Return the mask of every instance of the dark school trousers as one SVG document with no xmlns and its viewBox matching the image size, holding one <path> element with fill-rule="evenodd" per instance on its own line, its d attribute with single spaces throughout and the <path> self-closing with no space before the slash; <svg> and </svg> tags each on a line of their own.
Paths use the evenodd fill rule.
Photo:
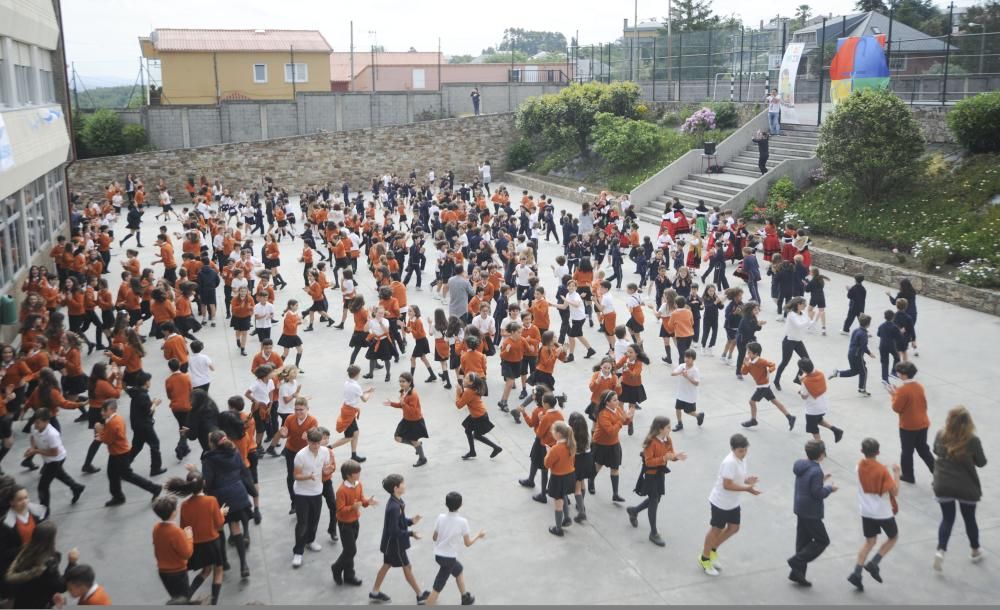
<svg viewBox="0 0 1000 610">
<path fill-rule="evenodd" d="M 109 455 L 106 469 L 109 482 L 109 487 L 112 497 L 116 499 L 124 499 L 122 484 L 123 480 L 143 489 L 150 493 L 154 493 L 159 490 L 160 486 L 134 473 L 131 467 L 131 458 L 129 452 L 117 455 Z"/>
<path fill-rule="evenodd" d="M 359 533 L 359 521 L 353 522 L 338 522 L 342 549 L 341 553 L 332 567 L 335 572 L 342 572 L 345 579 L 349 579 L 355 577 L 355 564 L 354 560 L 357 552 L 357 540 Z"/>
<path fill-rule="evenodd" d="M 917 430 L 899 430 L 901 445 L 901 456 L 900 461 L 901 471 L 901 479 L 914 481 L 914 467 L 913 454 L 915 450 L 927 466 L 932 474 L 934 470 L 934 458 L 927 442 L 928 428 Z"/>
<path fill-rule="evenodd" d="M 805 575 L 808 563 L 819 557 L 831 543 L 822 519 L 797 517 L 796 540 L 796 553 L 788 562 L 793 568 Z"/>
</svg>

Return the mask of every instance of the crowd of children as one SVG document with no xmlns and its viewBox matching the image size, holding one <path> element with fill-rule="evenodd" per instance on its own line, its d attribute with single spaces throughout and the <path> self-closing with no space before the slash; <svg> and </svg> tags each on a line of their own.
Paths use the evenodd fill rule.
<svg viewBox="0 0 1000 610">
<path fill-rule="evenodd" d="M 324 548 L 315 540 L 325 504 L 329 513 L 328 535 L 342 547 L 330 570 L 336 585 L 362 585 L 355 562 L 361 512 L 381 503 L 362 486 L 361 429 L 364 411 L 377 391 L 402 416 L 394 430 L 368 430 L 414 449 L 418 468 L 447 458 L 434 451 L 420 397 L 440 382 L 456 408 L 468 410 L 461 424 L 472 461 L 480 442 L 496 459 L 504 449 L 489 435 L 507 414 L 531 428 L 530 471 L 520 484 L 530 489 L 541 472 L 540 504 L 553 500 L 553 537 L 588 521 L 585 503 L 603 467 L 609 470 L 612 502 L 622 504 L 623 444 L 642 453 L 642 464 L 634 491 L 645 499 L 625 511 L 633 528 L 646 511 L 653 545 L 666 546 L 656 521 L 670 463 L 687 459 L 676 436 L 707 421 L 698 356 L 712 356 L 720 329 L 726 334 L 719 361 L 754 383 L 745 428 L 757 426 L 759 401 L 771 401 L 794 431 L 799 402 L 779 400 L 782 374 L 793 361 L 809 439 L 795 472 L 796 553 L 789 561 L 791 581 L 807 586 L 806 567 L 830 542 L 823 523 L 823 498 L 837 490 L 820 468 L 826 451 L 820 426 L 839 444 L 846 432 L 830 422 L 827 378 L 805 350 L 807 334 L 826 335 L 825 277 L 812 265 L 807 233 L 769 223 L 756 233 L 734 216 L 701 205 L 690 215 L 678 201 L 667 207 L 658 237 L 641 237 L 632 207 L 603 193 L 577 217 L 525 192 L 516 202 L 503 186 L 490 194 L 477 183 L 455 187 L 454 177 L 418 179 L 415 169 L 407 179 L 387 174 L 353 197 L 350 185 L 305 188 L 297 201 L 269 179 L 236 193 L 204 178 L 185 185 L 190 200 L 178 205 L 161 179 L 150 203 L 138 178 L 108 185 L 106 200 L 88 202 L 70 237 L 59 236 L 51 253 L 55 268 L 32 267 L 22 287 L 19 345 L 0 345 L 0 460 L 14 448 L 15 422 L 27 420 L 21 467 L 40 470 L 37 507 L 12 478 L 0 484 L 1 596 L 20 604 L 27 596 L 22 574 L 33 565 L 53 567 L 53 583 L 38 605 L 52 605 L 67 592 L 82 603 L 110 602 L 91 569 L 69 553 L 70 567 L 61 573 L 48 511 L 53 479 L 67 485 L 74 505 L 86 488 L 66 472 L 60 412 L 77 410 L 94 435 L 81 471 L 96 474 L 95 456 L 107 448 L 108 508 L 126 503 L 123 480 L 148 492 L 154 501 L 153 556 L 170 600 L 192 600 L 205 580 L 211 580 L 210 602 L 218 604 L 229 567 L 227 547 L 237 552 L 242 580 L 252 575 L 247 553 L 254 524 L 262 522 L 260 473 L 265 455 L 283 456 L 291 514 L 295 514 L 291 567 Z M 893 474 L 878 461 L 877 440 L 863 439 L 857 480 L 866 541 L 848 581 L 862 590 L 862 569 L 881 583 L 879 563 L 896 542 L 895 507 L 899 481 L 914 482 L 913 450 L 928 464 L 949 534 L 959 504 L 976 561 L 981 560 L 974 508 L 981 494 L 975 470 L 986 462 L 967 411 L 955 409 L 930 449 L 926 398 L 916 376 L 916 292 L 905 279 L 877 331 L 882 374 L 898 416 L 903 455 Z M 392 568 L 400 567 L 419 604 L 433 603 L 454 575 L 464 604 L 471 604 L 457 550 L 482 539 L 458 513 L 463 499 L 450 492 L 432 533 L 438 573 L 430 589 L 420 586 L 407 554 L 421 516 L 407 517 L 405 477 L 392 473 L 381 482 L 386 494 L 381 564 L 368 597 L 384 603 L 383 581 Z M 710 495 L 710 527 L 697 563 L 710 576 L 719 575 L 718 549 L 740 529 L 740 493 L 760 494 L 746 466 L 747 437 L 735 433 Z M 309 412 L 308 377 L 341 374 L 314 357 L 304 332 L 343 330 L 349 313 L 354 327 L 340 336 L 351 349 L 337 420 L 325 423 Z M 216 403 L 212 360 L 198 335 L 224 317 L 246 368 L 243 391 Z M 866 397 L 869 327 L 863 276 L 847 292 L 848 369 L 834 369 L 829 378 L 857 376 L 859 395 Z M 177 429 L 176 459 L 186 460 L 192 440 L 201 445 L 200 463 L 189 463 L 186 476 L 154 481 L 166 472 L 154 420 L 156 408 L 169 408 Z M 653 317 L 676 388 L 673 423 L 663 400 L 651 401 L 643 382 L 654 369 L 647 316 Z M 769 267 L 771 298 L 785 332 L 780 346 L 765 348 L 756 335 L 764 326 L 758 250 Z M 281 271 L 293 263 L 281 253 L 285 241 L 299 240 L 301 273 L 311 304 L 302 311 Z M 564 390 L 560 368 L 592 366 L 575 360 L 578 341 L 594 364 L 587 392 Z M 142 212 L 158 205 L 158 217 L 178 219 L 180 233 L 161 225 L 154 241 L 142 244 Z M 407 290 L 413 278 L 419 291 L 428 271 L 433 298 L 446 302 L 425 318 Z M 616 312 L 625 256 L 635 262 L 637 281 L 625 283 L 625 311 Z M 539 260 L 540 240 L 554 234 L 563 251 L 553 262 Z M 142 365 L 160 351 L 170 375 L 156 380 Z M 120 225 L 137 243 L 119 256 L 111 256 Z M 133 471 L 133 460 L 149 447 L 149 479 Z M 551 266 L 558 288 L 550 295 L 541 284 L 541 269 Z M 490 379 L 503 379 L 494 413 L 488 406 Z M 450 294 L 455 276 L 469 280 L 470 296 Z M 941 570 L 948 537 L 942 533 L 934 566 Z M 154 248 L 152 265 L 143 269 L 138 248 Z M 637 420 L 651 422 L 640 442 L 632 437 Z M 350 444 L 350 458 L 338 463 L 334 449 Z M 429 374 L 419 386 L 414 377 L 419 359 Z M 889 538 L 868 561 L 880 531 Z M 781 352 L 779 365 L 764 357 Z M 216 309 L 220 287 L 225 311 Z M 363 349 L 367 367 L 355 364 Z"/>
</svg>

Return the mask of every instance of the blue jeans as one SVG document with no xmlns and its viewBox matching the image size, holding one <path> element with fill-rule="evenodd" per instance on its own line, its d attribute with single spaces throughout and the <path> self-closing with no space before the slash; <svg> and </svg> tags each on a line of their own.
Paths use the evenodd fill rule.
<svg viewBox="0 0 1000 610">
<path fill-rule="evenodd" d="M 769 130 L 771 135 L 780 135 L 780 123 L 779 119 L 780 113 L 776 112 L 768 112 Z"/>
</svg>

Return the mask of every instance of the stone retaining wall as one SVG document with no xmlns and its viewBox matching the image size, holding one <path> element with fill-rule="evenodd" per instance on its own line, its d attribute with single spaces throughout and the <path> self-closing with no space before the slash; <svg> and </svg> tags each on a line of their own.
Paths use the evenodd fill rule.
<svg viewBox="0 0 1000 610">
<path fill-rule="evenodd" d="M 80 160 L 68 167 L 69 188 L 85 197 L 102 197 L 103 187 L 112 180 L 123 181 L 127 173 L 135 173 L 145 181 L 148 191 L 154 189 L 158 179 L 163 178 L 173 196 L 182 202 L 183 184 L 189 175 L 205 175 L 211 180 L 218 178 L 229 188 L 260 186 L 262 176 L 273 177 L 274 183 L 294 193 L 309 185 L 321 185 L 331 181 L 337 193 L 343 180 L 348 181 L 353 190 L 368 188 L 372 177 L 389 171 L 405 177 L 415 168 L 422 178 L 432 166 L 440 177 L 450 169 L 455 172 L 456 183 L 478 179 L 478 163 L 490 159 L 495 177 L 503 174 L 507 151 L 517 136 L 512 113 L 412 123 L 406 125 L 289 137 L 264 141 L 225 144 Z"/>
</svg>

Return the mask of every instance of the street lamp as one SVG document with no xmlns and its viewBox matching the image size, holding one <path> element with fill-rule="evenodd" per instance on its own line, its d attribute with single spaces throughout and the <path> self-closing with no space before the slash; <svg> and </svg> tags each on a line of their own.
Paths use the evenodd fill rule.
<svg viewBox="0 0 1000 610">
<path fill-rule="evenodd" d="M 984 65 L 985 45 L 986 29 L 985 24 L 980 24 L 972 22 L 968 22 L 967 27 L 978 27 L 982 28 L 978 74 L 983 75 Z"/>
</svg>

